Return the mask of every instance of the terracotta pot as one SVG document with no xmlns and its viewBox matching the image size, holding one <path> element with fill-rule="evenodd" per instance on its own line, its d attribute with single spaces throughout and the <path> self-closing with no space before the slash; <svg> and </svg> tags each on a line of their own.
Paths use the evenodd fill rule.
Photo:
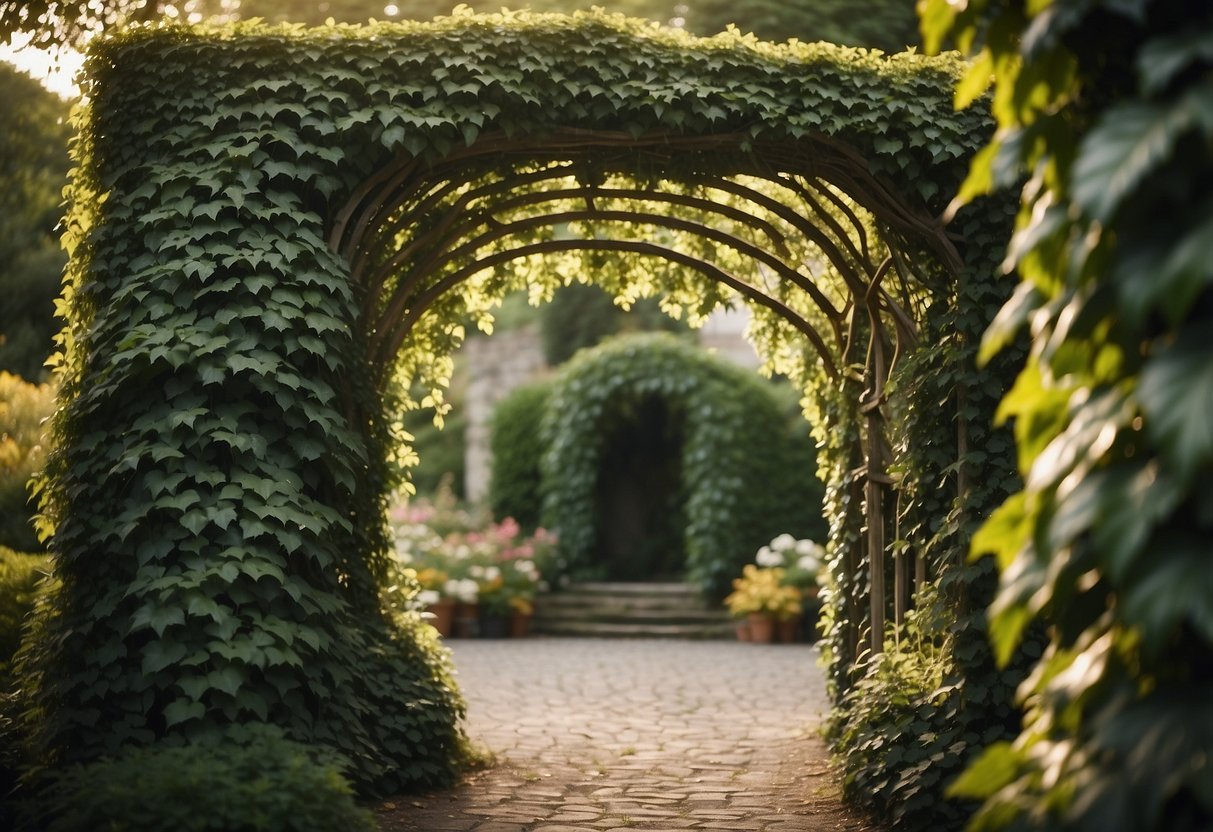
<svg viewBox="0 0 1213 832">
<path fill-rule="evenodd" d="M 529 635 L 531 622 L 533 616 L 530 614 L 516 613 L 511 617 L 510 624 L 510 637 L 515 638 L 525 638 Z"/>
<path fill-rule="evenodd" d="M 746 618 L 751 642 L 763 644 L 769 644 L 773 642 L 775 633 L 775 621 L 770 615 L 763 613 L 752 613 Z"/>
<path fill-rule="evenodd" d="M 427 620 L 438 632 L 440 636 L 447 637 L 451 636 L 456 603 L 451 599 L 444 598 L 426 607 L 426 611 L 432 616 Z"/>
<path fill-rule="evenodd" d="M 479 627 L 479 605 L 459 602 L 455 608 L 451 635 L 455 638 L 474 638 L 478 635 Z"/>
<path fill-rule="evenodd" d="M 799 634 L 802 618 L 800 615 L 794 617 L 786 620 L 781 620 L 777 622 L 778 642 L 788 644 L 799 642 Z"/>
<path fill-rule="evenodd" d="M 739 642 L 747 642 L 751 641 L 751 636 L 747 619 L 737 619 L 734 623 L 736 635 Z"/>
</svg>

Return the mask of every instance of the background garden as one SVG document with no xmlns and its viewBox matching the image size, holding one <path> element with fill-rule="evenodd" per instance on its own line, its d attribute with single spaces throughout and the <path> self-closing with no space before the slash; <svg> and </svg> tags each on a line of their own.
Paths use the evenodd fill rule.
<svg viewBox="0 0 1213 832">
<path fill-rule="evenodd" d="M 858 621 L 851 588 L 866 579 L 847 558 L 847 537 L 859 530 L 840 475 L 854 465 L 819 431 L 830 530 L 828 560 L 835 601 L 825 614 L 837 705 L 833 735 L 849 795 L 906 829 L 960 826 L 972 817 L 979 828 L 1207 828 L 1213 805 L 1208 763 L 1213 592 L 1207 560 L 1211 525 L 1205 481 L 1213 454 L 1206 413 L 1213 398 L 1207 340 L 1210 140 L 1213 130 L 1209 10 L 1180 3 L 1062 4 L 1026 13 L 1012 5 L 928 3 L 920 10 L 931 50 L 949 35 L 975 56 L 956 93 L 960 104 L 992 108 L 999 128 L 961 189 L 961 202 L 1028 180 L 1014 240 L 988 239 L 990 274 L 1004 254 L 1025 280 L 995 318 L 1010 287 L 958 286 L 955 292 L 980 294 L 960 318 L 934 322 L 939 349 L 918 366 L 954 368 L 900 392 L 897 441 L 910 467 L 898 473 L 905 517 L 893 544 L 912 540 L 912 556 L 930 564 L 931 581 L 916 587 L 914 610 L 885 633 L 883 651 L 859 656 L 844 623 Z M 4 304 L 5 362 L 35 383 L 54 323 L 43 313 L 57 289 L 61 257 L 50 239 L 64 167 L 57 103 L 11 72 L 14 101 L 31 127 L 11 132 L 12 158 L 24 159 L 5 197 L 19 195 L 4 233 L 14 266 L 1 277 L 32 310 Z M 134 771 L 185 769 L 216 779 L 238 815 L 248 801 L 228 786 L 244 779 L 243 766 L 282 774 L 278 795 L 317 794 L 316 828 L 356 824 L 324 813 L 353 810 L 343 781 L 310 750 L 271 731 L 235 738 L 248 757 L 232 756 L 213 734 L 199 733 L 187 757 L 169 744 L 69 769 L 51 793 L 97 805 Z M 39 423 L 51 405 L 51 388 L 3 376 L 6 509 L 5 600 L 10 635 L 32 602 L 34 579 L 48 565 L 24 518 L 25 479 L 43 463 Z M 439 535 L 459 548 L 497 541 L 496 555 L 442 581 L 487 578 L 477 590 L 520 576 L 535 586 L 546 568 L 557 579 L 559 542 L 526 537 L 567 489 L 544 489 L 542 471 L 515 475 L 540 487 L 528 505 L 500 505 L 494 526 L 458 518 Z M 5 717 L 7 767 L 32 772 L 53 762 L 39 738 L 23 736 L 21 722 L 54 702 L 55 690 L 20 681 L 21 665 L 6 678 L 15 692 Z M 402 727 L 423 737 L 411 782 L 442 781 L 460 741 L 440 722 Z M 959 389 L 961 421 L 972 420 L 959 448 L 932 437 L 941 402 L 954 409 Z M 739 566 L 713 571 L 718 559 L 687 548 L 688 565 L 719 592 Z M 415 629 L 421 571 L 446 565 L 419 562 L 405 584 L 400 626 Z M 754 530 L 728 549 L 747 558 L 783 527 Z M 781 6 L 790 22 L 784 30 L 754 28 L 770 38 L 796 34 L 812 12 Z M 706 9 L 655 18 L 711 32 Z M 392 785 L 348 765 L 344 771 L 368 794 Z M 1018 477 L 1008 429 L 993 430 L 994 403 L 1005 394 L 998 419 L 1014 423 Z M 397 551 L 410 546 L 417 516 L 400 516 Z M 131 793 L 113 798 L 154 813 L 169 809 Z M 514 472 L 536 471 L 536 452 L 522 448 Z M 557 392 L 539 390 L 512 407 L 525 411 Z M 148 623 L 158 636 L 176 623 L 169 610 Z M 430 667 L 442 667 L 439 648 L 419 635 Z M 525 488 L 498 487 L 494 501 L 526 497 Z M 239 694 L 239 679 L 210 678 L 206 683 Z M 88 828 L 91 820 L 68 815 L 55 828 Z M 858 31 L 832 39 L 881 46 Z M 182 660 L 161 650 L 152 672 Z M 127 742 L 142 746 L 141 726 L 130 725 Z M 49 639 L 65 637 L 34 629 L 28 640 Z M 769 519 L 782 509 L 767 505 L 754 513 Z M 787 428 L 787 400 L 773 411 Z M 975 555 L 997 556 L 965 562 L 969 539 Z M 401 658 L 404 676 L 421 659 Z M 528 586 L 506 601 L 520 607 Z M 5 23 L 22 22 L 6 3 Z M 828 15 L 804 31 L 825 31 Z M 170 783 L 147 791 L 172 795 Z"/>
</svg>

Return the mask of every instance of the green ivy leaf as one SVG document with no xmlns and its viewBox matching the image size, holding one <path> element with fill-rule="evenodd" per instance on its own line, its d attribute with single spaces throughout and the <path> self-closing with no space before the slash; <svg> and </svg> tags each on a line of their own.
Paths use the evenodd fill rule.
<svg viewBox="0 0 1213 832">
<path fill-rule="evenodd" d="M 1191 483 L 1202 468 L 1207 471 L 1213 463 L 1213 422 L 1209 413 L 1209 403 L 1213 401 L 1213 362 L 1209 362 L 1209 351 L 1213 343 L 1213 334 L 1201 330 L 1199 323 L 1196 329 L 1184 332 L 1171 344 L 1164 348 L 1145 365 L 1137 393 L 1144 415 L 1147 434 L 1163 453 L 1168 464 L 1182 482 Z"/>
</svg>

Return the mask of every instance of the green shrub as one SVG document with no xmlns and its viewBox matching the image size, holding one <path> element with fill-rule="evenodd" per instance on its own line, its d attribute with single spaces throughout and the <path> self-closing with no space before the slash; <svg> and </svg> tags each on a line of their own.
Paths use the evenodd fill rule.
<svg viewBox="0 0 1213 832">
<path fill-rule="evenodd" d="M 244 832 L 373 832 L 377 827 L 371 812 L 355 804 L 351 787 L 332 759 L 323 759 L 304 745 L 286 740 L 274 730 L 246 729 L 240 737 L 219 737 L 194 744 L 169 746 L 160 744 L 126 750 L 115 757 L 70 767 L 53 775 L 52 783 L 37 801 L 39 820 L 47 832 L 150 832 L 154 830 Z"/>
<path fill-rule="evenodd" d="M 545 380 L 516 388 L 495 406 L 490 425 L 490 442 L 493 462 L 488 500 L 495 517 L 512 517 L 524 528 L 533 529 L 541 523 L 542 501 L 540 461 L 543 453 L 543 444 L 539 429 L 553 383 Z"/>
<path fill-rule="evenodd" d="M 36 536 L 32 522 L 35 509 L 30 502 L 28 483 L 34 472 L 41 468 L 45 455 L 43 443 L 43 421 L 53 410 L 55 392 L 49 384 L 32 384 L 15 375 L 0 370 L 0 545 L 21 551 L 40 551 L 42 547 Z"/>
<path fill-rule="evenodd" d="M 22 627 L 34 604 L 37 583 L 42 575 L 50 570 L 50 562 L 46 556 L 22 553 L 0 546 L 0 688 L 8 688 L 10 663 L 20 643 Z"/>
</svg>

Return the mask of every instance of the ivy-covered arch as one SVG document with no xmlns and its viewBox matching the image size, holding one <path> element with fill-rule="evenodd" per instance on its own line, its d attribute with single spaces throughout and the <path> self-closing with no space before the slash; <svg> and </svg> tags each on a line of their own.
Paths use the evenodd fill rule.
<svg viewBox="0 0 1213 832">
<path fill-rule="evenodd" d="M 806 516 L 814 510 L 804 494 L 768 494 L 766 489 L 786 484 L 789 452 L 783 413 L 758 377 L 665 333 L 620 337 L 595 349 L 581 352 L 564 369 L 551 391 L 545 410 L 542 432 L 547 453 L 541 458 L 545 522 L 560 530 L 562 551 L 573 565 L 589 566 L 599 533 L 595 502 L 597 484 L 610 431 L 604 429 L 622 410 L 651 397 L 661 401 L 678 422 L 682 439 L 679 455 L 687 523 L 683 535 L 687 579 L 719 597 L 760 545 L 785 530 L 771 514 L 786 518 L 797 504 Z"/>
<path fill-rule="evenodd" d="M 383 506 L 409 456 L 395 419 L 419 381 L 437 404 L 466 320 L 490 328 L 492 307 L 509 288 L 527 286 L 540 301 L 565 279 L 595 279 L 622 300 L 658 293 L 669 312 L 700 319 L 723 303 L 748 303 L 756 313 L 753 337 L 770 364 L 819 393 L 818 428 L 835 454 L 826 466 L 834 496 L 835 556 L 848 598 L 838 655 L 845 665 L 864 636 L 879 650 L 889 593 L 884 590 L 890 451 L 900 440 L 886 436 L 887 384 L 911 365 L 934 381 L 924 388 L 905 378 L 903 400 L 925 394 L 951 413 L 941 428 L 950 442 L 988 406 L 975 390 L 957 398 L 957 365 L 984 324 L 992 255 L 1005 243 L 1003 215 L 970 210 L 948 234 L 937 219 L 988 128 L 980 115 L 951 108 L 957 61 L 795 43 L 777 46 L 732 34 L 702 41 L 632 20 L 591 16 L 462 16 L 421 24 L 311 30 L 276 28 L 134 30 L 94 47 L 66 234 L 70 253 L 61 362 L 64 402 L 52 425 L 57 445 L 41 493 L 60 582 L 25 656 L 30 745 L 39 763 L 93 759 L 124 746 L 224 734 L 251 722 L 275 722 L 294 738 L 334 748 L 366 793 L 448 778 L 459 748 L 458 703 L 442 652 L 421 625 L 400 634 L 381 617 L 376 576 L 387 553 Z M 909 466 L 902 487 L 936 493 L 965 460 Z M 942 563 L 965 545 L 952 538 L 936 559 Z M 553 257 L 585 251 L 572 266 Z M 861 607 L 869 571 L 873 603 Z M 925 334 L 933 350 L 916 359 Z"/>
</svg>

